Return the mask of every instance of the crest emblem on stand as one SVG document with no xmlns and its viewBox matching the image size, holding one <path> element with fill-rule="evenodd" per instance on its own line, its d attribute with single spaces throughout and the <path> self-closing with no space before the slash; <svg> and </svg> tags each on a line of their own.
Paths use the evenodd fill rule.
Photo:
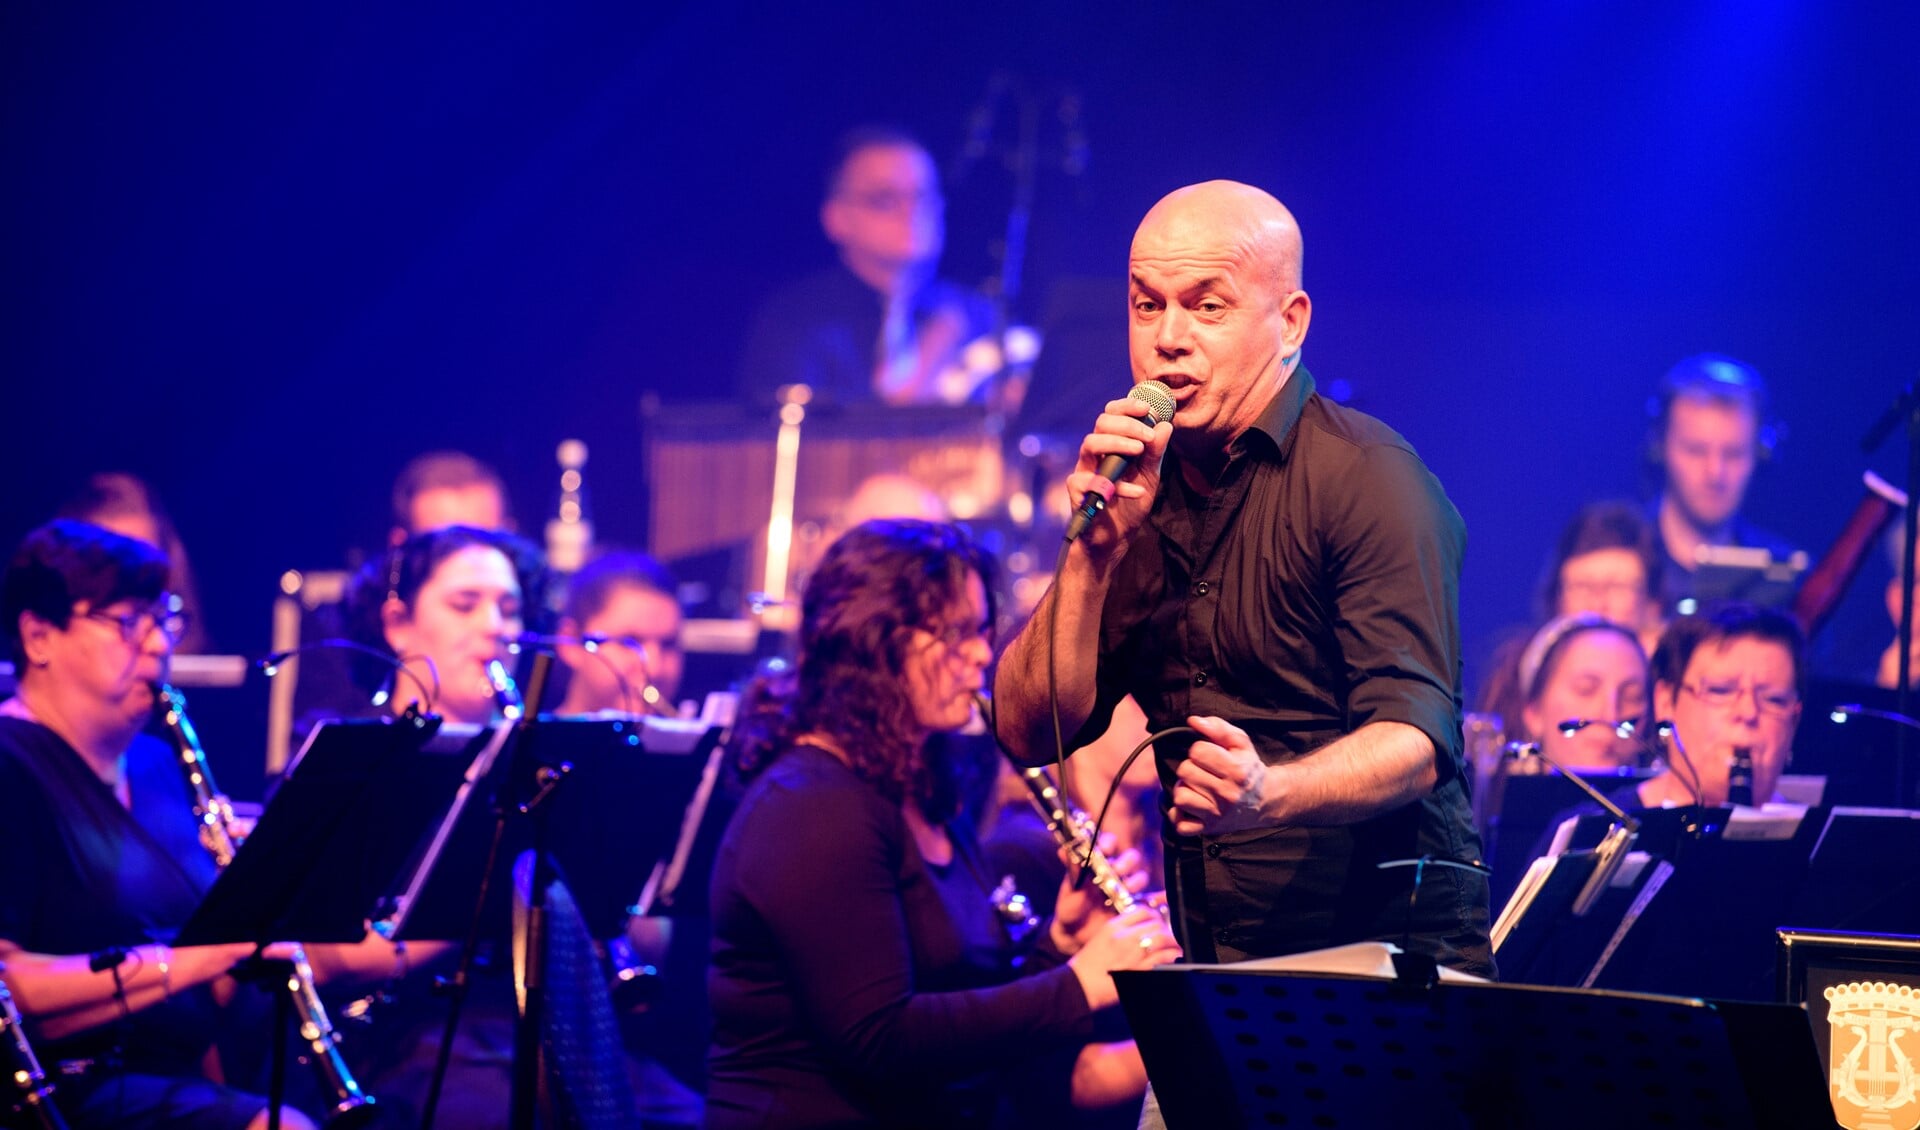
<svg viewBox="0 0 1920 1130">
<path fill-rule="evenodd" d="M 1830 1093 L 1837 1121 L 1849 1130 L 1914 1130 L 1920 1126 L 1920 1065 L 1914 1061 L 1920 1050 L 1920 989 L 1887 982 L 1856 982 L 1827 987 L 1831 1048 Z"/>
</svg>

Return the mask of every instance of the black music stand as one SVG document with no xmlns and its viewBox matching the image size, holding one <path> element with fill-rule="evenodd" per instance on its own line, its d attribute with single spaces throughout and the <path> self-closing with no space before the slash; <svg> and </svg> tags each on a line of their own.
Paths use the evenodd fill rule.
<svg viewBox="0 0 1920 1130">
<path fill-rule="evenodd" d="M 623 932 L 627 907 L 633 904 L 656 860 L 671 853 L 683 813 L 721 731 L 700 722 L 673 719 L 561 720 L 543 716 L 526 727 L 511 756 L 499 758 L 454 827 L 449 843 L 408 914 L 402 937 L 460 941 L 467 933 L 473 912 L 473 895 L 484 867 L 495 815 L 487 796 L 522 797 L 532 792 L 529 784 L 538 768 L 569 765 L 568 782 L 546 798 L 547 849 L 594 934 L 602 940 Z M 482 934 L 505 937 L 511 892 L 504 868 L 533 844 L 525 822 L 513 823 L 497 857 L 493 898 Z"/>
<path fill-rule="evenodd" d="M 479 745 L 462 733 L 442 736 L 439 718 L 409 713 L 398 718 L 327 723 L 316 728 L 238 853 L 224 869 L 172 942 L 177 946 L 241 942 L 262 945 L 276 941 L 359 942 L 380 897 L 389 888 L 413 846 L 449 804 Z M 275 993 L 269 1125 L 278 1127 L 285 1086 L 285 1033 L 290 1023 L 287 993 Z M 279 978 L 278 963 L 264 963 L 253 975 Z"/>
<path fill-rule="evenodd" d="M 1488 881 L 1493 907 L 1503 906 L 1517 889 L 1530 864 L 1534 848 L 1579 797 L 1575 787 L 1558 772 L 1523 774 L 1510 769 L 1489 779 L 1486 817 L 1483 838 L 1485 858 L 1493 872 Z M 1631 783 L 1647 778 L 1640 770 L 1609 773 L 1575 770 L 1584 781 L 1609 796 Z"/>
<path fill-rule="evenodd" d="M 1563 925 L 1576 916 L 1574 906 L 1600 863 L 1595 851 L 1581 850 L 1537 859 L 1519 882 L 1496 919 L 1491 936 L 1500 974 L 1507 980 L 1542 984 L 1568 984 L 1569 978 L 1541 974 L 1541 963 L 1562 948 L 1556 945 Z M 1637 866 L 1630 856 L 1625 866 Z"/>
<path fill-rule="evenodd" d="M 1808 879 L 1786 921 L 1808 928 L 1893 934 L 1920 935 L 1920 880 L 1910 864 L 1920 857 L 1920 810 L 1834 807 L 1813 848 Z"/>
<path fill-rule="evenodd" d="M 1635 847 L 1654 857 L 1630 885 L 1613 890 L 1579 928 L 1591 931 L 1584 943 L 1595 961 L 1606 958 L 1591 986 L 1631 991 L 1753 1000 L 1772 1000 L 1773 929 L 1792 918 L 1792 907 L 1807 884 L 1810 856 L 1826 820 L 1826 809 L 1809 808 L 1786 838 L 1747 839 L 1753 828 L 1727 809 L 1676 808 L 1636 812 L 1644 822 Z M 1606 826 L 1604 817 L 1583 816 L 1574 842 L 1583 843 Z"/>
<path fill-rule="evenodd" d="M 220 875 L 175 939 L 174 945 L 277 941 L 356 942 L 365 936 L 366 922 L 434 818 L 446 809 L 478 746 L 470 731 L 442 733 L 439 718 L 408 718 L 330 722 L 315 729 L 239 853 Z"/>
<path fill-rule="evenodd" d="M 1498 1128 L 1550 1126 L 1575 1130 L 1636 1126 L 1792 1128 L 1832 1125 L 1823 1081 L 1803 1011 L 1784 1005 L 1730 1005 L 1693 999 L 1483 983 L 1441 983 L 1429 989 L 1396 980 L 1344 975 L 1262 971 L 1233 966 L 1171 967 L 1113 974 L 1167 1125 L 1174 1130 L 1272 1126 Z"/>
</svg>

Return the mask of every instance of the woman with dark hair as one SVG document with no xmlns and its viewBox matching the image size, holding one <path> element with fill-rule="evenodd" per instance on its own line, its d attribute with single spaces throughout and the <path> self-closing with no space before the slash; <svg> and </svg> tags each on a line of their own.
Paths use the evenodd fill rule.
<svg viewBox="0 0 1920 1130">
<path fill-rule="evenodd" d="M 390 661 L 356 655 L 355 677 L 388 710 L 400 714 L 416 702 L 448 723 L 478 726 L 498 721 L 505 703 L 487 672 L 495 660 L 511 671 L 510 642 L 526 628 L 527 594 L 540 592 L 544 567 L 532 545 L 512 534 L 454 525 L 415 534 L 362 567 L 347 594 L 348 624 L 355 642 Z M 454 954 L 445 942 L 408 939 L 403 974 L 393 989 L 394 1004 L 375 1011 L 375 1023 L 347 1047 L 354 1069 L 398 1123 L 418 1120 L 431 1086 L 447 1006 L 433 990 L 433 965 L 448 966 Z M 504 1127 L 509 1104 L 513 1034 L 511 986 L 499 976 L 473 979 L 436 1116 L 443 1125 Z"/>
<path fill-rule="evenodd" d="M 562 640 L 592 639 L 598 642 L 591 652 L 574 642 L 563 643 L 555 650 L 570 674 L 564 699 L 555 714 L 580 715 L 603 712 L 668 714 L 673 712 L 685 664 L 679 635 L 683 619 L 672 576 L 658 561 L 643 552 L 611 551 L 594 558 L 571 578 L 558 630 Z"/>
<path fill-rule="evenodd" d="M 355 641 L 394 660 L 389 663 L 370 658 L 355 664 L 356 677 L 368 691 L 387 690 L 386 704 L 397 714 L 416 700 L 449 722 L 481 724 L 494 720 L 499 703 L 487 669 L 490 661 L 510 662 L 509 643 L 525 629 L 526 593 L 541 591 L 542 562 L 533 547 L 513 534 L 455 526 L 417 534 L 361 568 L 347 597 L 349 629 Z"/>
<path fill-rule="evenodd" d="M 143 734 L 174 645 L 188 625 L 167 599 L 168 560 L 149 544 L 83 523 L 60 519 L 29 534 L 0 583 L 0 617 L 19 677 L 17 695 L 0 703 L 0 857 L 8 866 L 0 891 L 0 964 L 57 1086 L 55 1101 L 73 1127 L 258 1127 L 267 1124 L 266 1099 L 211 1082 L 202 1069 L 222 1020 L 213 985 L 254 948 L 248 944 L 173 948 L 168 943 L 214 880 L 216 866 L 198 839 L 198 827 L 177 759 L 164 743 Z M 283 1126 L 311 1127 L 298 1112 L 286 1110 Z"/>
<path fill-rule="evenodd" d="M 1797 623 L 1784 613 L 1745 602 L 1724 602 L 1672 622 L 1653 658 L 1654 704 L 1660 716 L 1674 724 L 1662 773 L 1638 786 L 1637 798 L 1644 807 L 1693 803 L 1715 806 L 1736 803 L 1759 805 L 1781 799 L 1776 790 L 1789 762 L 1805 693 L 1804 637 Z M 1746 797 L 1736 797 L 1736 764 L 1744 764 Z"/>
<path fill-rule="evenodd" d="M 1659 547 L 1657 532 L 1637 506 L 1623 501 L 1601 501 L 1584 506 L 1563 531 L 1542 587 L 1542 610 L 1546 619 L 1585 613 L 1596 615 L 1636 632 L 1643 652 L 1650 655 L 1657 645 L 1664 625 L 1664 615 L 1658 599 L 1664 556 Z"/>
<path fill-rule="evenodd" d="M 1003 1104 L 1065 1098 L 994 1091 L 990 1074 L 1064 1052 L 1056 1088 L 1090 1102 L 1127 1097 L 1103 1092 L 1095 1054 L 1073 1052 L 1094 1036 L 1094 1013 L 1118 1001 L 1110 971 L 1163 965 L 1180 953 L 1162 917 L 1143 907 L 1117 917 L 1096 910 L 1097 894 L 1064 881 L 1053 920 L 1034 931 L 1041 944 L 1016 971 L 1014 935 L 1026 918 L 984 870 L 964 822 L 957 820 L 958 771 L 930 752 L 929 737 L 968 724 L 992 654 L 991 559 L 955 527 L 926 522 L 881 520 L 858 526 L 829 547 L 805 590 L 798 665 L 783 688 L 763 684 L 750 696 L 734 753 L 749 786 L 722 842 L 712 881 L 714 1041 L 710 1055 L 709 1127 L 760 1127 L 1032 1124 Z"/>
<path fill-rule="evenodd" d="M 1657 543 L 1656 532 L 1633 503 L 1603 500 L 1583 506 L 1563 530 L 1545 570 L 1540 588 L 1538 623 L 1545 624 L 1558 618 L 1587 614 L 1618 624 L 1634 634 L 1644 656 L 1653 654 L 1665 622 L 1656 598 L 1663 558 Z M 1479 711 L 1499 717 L 1510 737 L 1520 730 L 1519 718 L 1530 689 L 1520 677 L 1521 654 L 1531 633 L 1516 632 L 1495 648 L 1479 700 Z"/>
</svg>

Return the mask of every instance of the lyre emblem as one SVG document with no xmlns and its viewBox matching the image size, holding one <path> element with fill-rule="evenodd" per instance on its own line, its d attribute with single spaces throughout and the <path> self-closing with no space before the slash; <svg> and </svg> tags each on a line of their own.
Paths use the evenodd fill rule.
<svg viewBox="0 0 1920 1130">
<path fill-rule="evenodd" d="M 1830 1003 L 1829 1016 L 1831 1056 L 1830 1093 L 1837 1121 L 1849 1130 L 1914 1130 L 1920 1126 L 1920 1071 L 1914 1060 L 1913 1032 L 1920 1028 L 1920 988 L 1884 982 L 1857 982 L 1828 987 L 1823 994 Z"/>
</svg>

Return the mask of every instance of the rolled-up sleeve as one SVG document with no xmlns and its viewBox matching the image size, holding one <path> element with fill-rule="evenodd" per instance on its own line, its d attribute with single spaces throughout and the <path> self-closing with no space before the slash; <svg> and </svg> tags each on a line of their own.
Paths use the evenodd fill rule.
<svg viewBox="0 0 1920 1130">
<path fill-rule="evenodd" d="M 1458 594 L 1465 543 L 1464 523 L 1437 480 L 1410 449 L 1381 443 L 1355 449 L 1343 473 L 1331 478 L 1341 489 L 1330 493 L 1325 520 L 1335 554 L 1329 562 L 1336 615 L 1333 624 L 1344 662 L 1351 728 L 1379 721 L 1401 722 L 1422 730 L 1433 742 L 1440 782 L 1460 772 L 1462 753 L 1456 696 L 1460 660 Z"/>
</svg>

